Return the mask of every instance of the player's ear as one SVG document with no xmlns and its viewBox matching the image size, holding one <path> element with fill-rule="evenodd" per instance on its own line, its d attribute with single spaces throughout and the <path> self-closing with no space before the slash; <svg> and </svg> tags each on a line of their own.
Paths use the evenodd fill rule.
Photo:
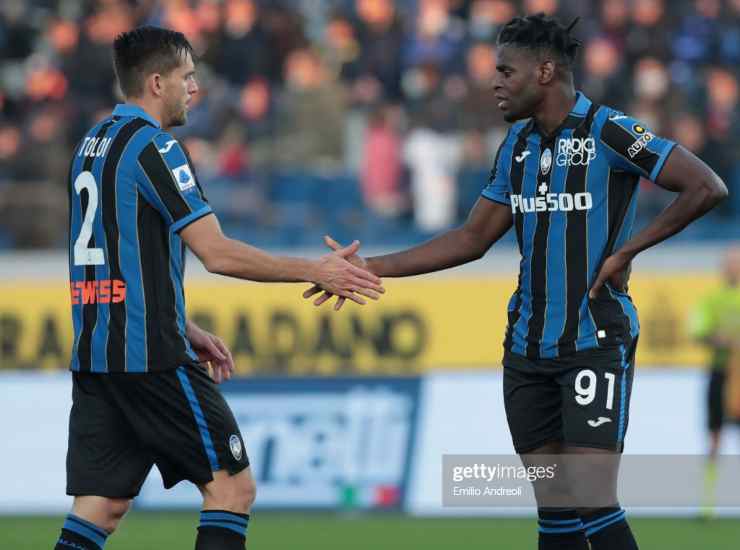
<svg viewBox="0 0 740 550">
<path fill-rule="evenodd" d="M 146 86 L 149 91 L 155 96 L 160 97 L 163 93 L 163 84 L 161 74 L 157 73 L 152 73 L 147 77 L 146 82 Z"/>
<path fill-rule="evenodd" d="M 555 63 L 551 60 L 547 60 L 540 64 L 538 71 L 539 72 L 538 79 L 540 84 L 544 85 L 550 83 L 555 77 L 556 68 Z"/>
</svg>

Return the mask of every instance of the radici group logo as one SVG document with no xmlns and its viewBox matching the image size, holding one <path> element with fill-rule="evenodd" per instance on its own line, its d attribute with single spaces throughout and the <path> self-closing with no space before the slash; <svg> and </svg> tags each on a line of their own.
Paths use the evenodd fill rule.
<svg viewBox="0 0 740 550">
<path fill-rule="evenodd" d="M 593 137 L 580 138 L 572 137 L 570 138 L 560 138 L 557 147 L 556 164 L 561 167 L 570 166 L 588 166 L 590 162 L 596 158 L 596 145 Z"/>
</svg>

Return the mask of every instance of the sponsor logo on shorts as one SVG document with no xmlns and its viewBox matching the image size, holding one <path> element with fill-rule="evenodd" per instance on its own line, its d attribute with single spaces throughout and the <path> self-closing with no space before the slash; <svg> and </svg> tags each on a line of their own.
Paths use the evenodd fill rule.
<svg viewBox="0 0 740 550">
<path fill-rule="evenodd" d="M 238 435 L 234 434 L 230 436 L 229 443 L 230 450 L 235 460 L 240 461 L 243 453 L 241 441 Z"/>
<path fill-rule="evenodd" d="M 598 427 L 604 424 L 608 423 L 612 421 L 610 418 L 601 416 L 596 420 L 591 420 L 591 419 L 587 421 L 588 425 L 594 428 Z"/>
</svg>

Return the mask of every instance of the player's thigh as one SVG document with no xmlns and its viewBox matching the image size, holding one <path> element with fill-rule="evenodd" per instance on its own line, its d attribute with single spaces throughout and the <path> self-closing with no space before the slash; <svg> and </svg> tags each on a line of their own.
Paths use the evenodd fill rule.
<svg viewBox="0 0 740 550">
<path fill-rule="evenodd" d="M 256 484 L 249 467 L 233 475 L 224 470 L 213 472 L 213 480 L 198 487 L 203 497 L 203 509 L 212 509 L 227 510 L 242 513 L 247 513 L 256 497 Z"/>
<path fill-rule="evenodd" d="M 231 475 L 236 474 L 248 467 L 249 463 L 243 439 L 233 414 L 217 386 L 210 378 L 204 369 L 196 366 L 184 366 L 176 369 L 146 375 L 127 397 L 131 405 L 132 416 L 131 421 L 138 435 L 152 454 L 167 489 L 182 480 L 189 480 L 200 487 L 213 480 L 213 472 L 224 471 Z"/>
<path fill-rule="evenodd" d="M 629 419 L 629 408 L 634 370 L 634 345 L 594 349 L 580 352 L 565 360 L 565 364 L 558 381 L 561 386 L 564 442 L 571 447 L 581 447 L 602 449 L 621 452 Z"/>
<path fill-rule="evenodd" d="M 93 496 L 117 499 L 130 499 L 137 494 L 153 463 L 151 456 L 143 447 L 112 394 L 116 382 L 107 374 L 73 373 L 73 405 L 70 413 L 67 460 L 67 494 L 77 496 Z"/>
<path fill-rule="evenodd" d="M 515 449 L 520 454 L 531 452 L 550 442 L 562 440 L 561 399 L 560 389 L 552 373 L 537 362 L 522 356 L 506 352 L 503 359 L 504 371 L 503 379 L 504 399 L 507 420 Z"/>
<path fill-rule="evenodd" d="M 565 445 L 562 465 L 569 482 L 569 492 L 572 500 L 570 506 L 577 508 L 584 513 L 595 510 L 616 506 L 618 502 L 618 477 L 621 458 L 621 451 L 591 447 L 582 447 Z"/>
</svg>

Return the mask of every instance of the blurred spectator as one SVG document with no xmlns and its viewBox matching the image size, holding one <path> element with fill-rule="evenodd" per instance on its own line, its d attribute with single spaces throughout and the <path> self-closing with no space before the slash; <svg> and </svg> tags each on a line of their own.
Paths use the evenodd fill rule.
<svg viewBox="0 0 740 550">
<path fill-rule="evenodd" d="M 597 37 L 586 44 L 584 55 L 584 76 L 580 87 L 592 100 L 609 105 L 624 105 L 629 93 L 624 86 L 627 80 L 622 69 L 622 60 L 617 47 L 609 38 Z"/>
<path fill-rule="evenodd" d="M 406 208 L 405 200 L 400 188 L 402 172 L 401 152 L 402 148 L 402 141 L 398 126 L 398 113 L 388 105 L 379 108 L 371 115 L 367 129 L 360 178 L 364 200 L 367 206 L 380 215 L 393 217 L 398 215 Z"/>
<path fill-rule="evenodd" d="M 629 59 L 633 63 L 643 56 L 648 55 L 664 60 L 668 59 L 670 52 L 670 28 L 665 21 L 666 16 L 664 0 L 633 0 L 632 17 L 632 22 L 627 28 L 627 33 L 625 43 L 625 52 Z"/>
<path fill-rule="evenodd" d="M 465 34 L 463 24 L 450 14 L 447 0 L 420 0 L 419 9 L 414 32 L 408 41 L 405 50 L 404 61 L 407 66 L 414 66 L 422 64 L 434 64 L 440 66 L 445 73 L 453 72 L 458 65 Z"/>
<path fill-rule="evenodd" d="M 524 0 L 524 9 L 525 13 L 538 13 L 543 12 L 550 15 L 555 15 L 559 6 L 558 0 Z"/>
<path fill-rule="evenodd" d="M 315 51 L 308 49 L 299 49 L 291 53 L 286 62 L 285 71 L 285 88 L 278 98 L 275 157 L 275 161 L 282 167 L 302 170 L 307 168 L 324 169 L 336 169 L 341 166 L 343 159 L 343 141 L 342 137 L 345 108 L 344 92 L 337 81 L 333 79 Z"/>
<path fill-rule="evenodd" d="M 366 99 L 380 99 L 381 94 L 391 100 L 398 100 L 401 96 L 401 61 L 399 54 L 404 42 L 403 28 L 392 0 L 356 0 L 356 10 L 358 17 L 358 35 L 361 46 L 358 86 L 361 88 L 355 94 L 371 95 Z"/>
<path fill-rule="evenodd" d="M 417 227 L 423 231 L 431 233 L 447 228 L 455 222 L 457 200 L 455 177 L 459 169 L 462 156 L 462 143 L 456 135 L 442 133 L 431 128 L 420 126 L 411 131 L 404 146 L 404 160 L 409 165 L 411 176 L 411 190 L 414 218 Z"/>
<path fill-rule="evenodd" d="M 361 53 L 361 49 L 356 30 L 350 19 L 341 13 L 337 13 L 331 18 L 326 26 L 322 51 L 324 61 L 335 77 L 339 79 L 344 83 L 350 84 L 356 80 L 359 75 L 359 61 Z"/>
<path fill-rule="evenodd" d="M 674 136 L 711 165 L 730 186 L 730 198 L 712 216 L 729 224 L 740 215 L 740 74 L 740 0 L 600 0 L 588 3 L 575 0 L 317 0 L 292 1 L 242 0 L 95 0 L 43 1 L 3 0 L 0 9 L 0 189 L 13 189 L 13 200 L 42 188 L 62 188 L 70 152 L 82 133 L 119 103 L 109 47 L 116 34 L 140 24 L 167 25 L 186 33 L 196 49 L 201 93 L 192 101 L 188 124 L 174 132 L 191 149 L 199 174 L 218 202 L 240 219 L 240 213 L 264 202 L 250 195 L 284 169 L 303 173 L 308 181 L 315 171 L 349 172 L 342 181 L 357 185 L 369 207 L 382 215 L 396 216 L 406 209 L 401 188 L 403 164 L 410 168 L 416 223 L 425 230 L 457 222 L 456 186 L 465 205 L 474 196 L 480 172 L 489 170 L 496 149 L 507 129 L 490 95 L 495 71 L 495 40 L 501 26 L 522 11 L 554 13 L 568 23 L 576 13 L 584 19 L 572 31 L 584 44 L 576 66 L 577 85 L 597 102 L 613 106 L 640 119 L 654 131 Z M 643 184 L 638 215 L 652 215 L 671 198 L 655 186 Z M 21 227 L 30 217 L 21 211 L 13 228 L 16 243 L 54 243 L 54 238 Z M 66 200 L 28 208 L 49 208 L 66 217 Z"/>
<path fill-rule="evenodd" d="M 516 15 L 516 10 L 513 4 L 510 0 L 475 0 L 471 6 L 468 27 L 469 36 L 474 40 L 486 41 L 491 43 L 495 43 L 499 28 Z"/>
<path fill-rule="evenodd" d="M 258 18 L 258 8 L 254 0 L 227 0 L 224 4 L 224 27 L 218 43 L 213 49 L 212 62 L 215 70 L 233 84 L 242 84 L 255 77 L 268 75 L 270 68 L 279 62 L 270 50 L 267 34 Z"/>
</svg>

